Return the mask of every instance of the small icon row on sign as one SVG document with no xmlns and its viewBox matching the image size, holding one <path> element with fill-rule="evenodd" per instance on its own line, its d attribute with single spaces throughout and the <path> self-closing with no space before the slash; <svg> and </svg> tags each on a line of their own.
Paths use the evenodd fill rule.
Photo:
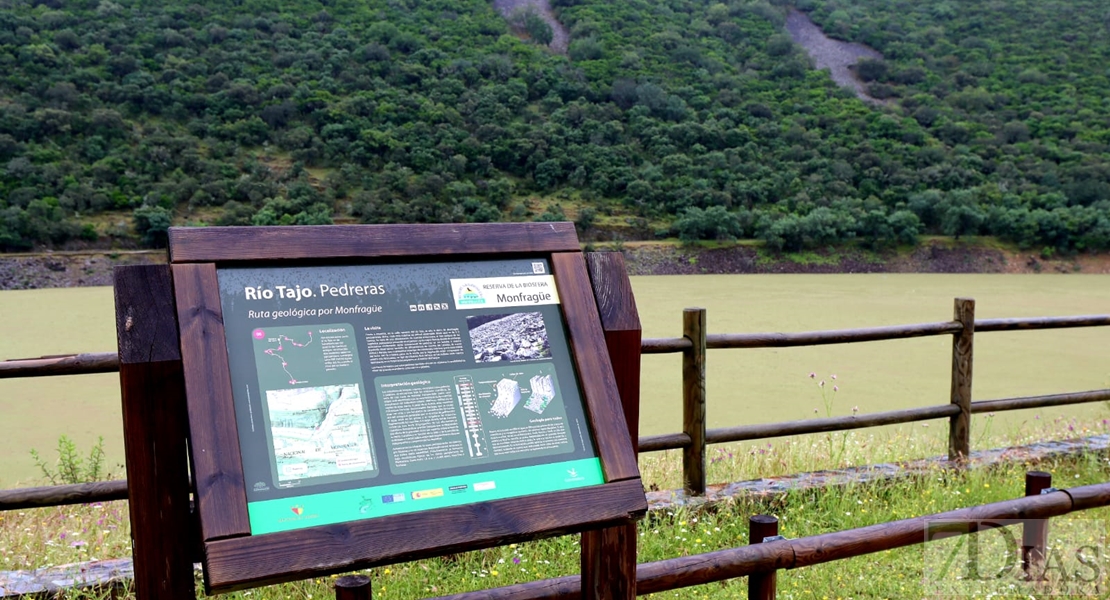
<svg viewBox="0 0 1110 600">
<path fill-rule="evenodd" d="M 440 310 L 447 310 L 449 307 L 449 303 L 424 303 L 422 304 L 409 304 L 410 312 L 437 311 Z"/>
</svg>

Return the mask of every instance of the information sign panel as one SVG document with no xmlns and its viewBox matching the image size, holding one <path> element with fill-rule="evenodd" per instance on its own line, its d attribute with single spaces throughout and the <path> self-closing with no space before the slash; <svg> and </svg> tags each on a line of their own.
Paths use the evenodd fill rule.
<svg viewBox="0 0 1110 600">
<path fill-rule="evenodd" d="M 600 484 L 605 483 L 584 409 L 549 261 L 539 256 L 523 259 L 311 267 L 234 267 L 217 269 L 252 535 Z"/>
<path fill-rule="evenodd" d="M 170 228 L 169 248 L 189 426 L 189 443 L 206 591 L 221 592 L 627 523 L 646 513 L 646 503 L 586 265 L 571 223 Z"/>
</svg>

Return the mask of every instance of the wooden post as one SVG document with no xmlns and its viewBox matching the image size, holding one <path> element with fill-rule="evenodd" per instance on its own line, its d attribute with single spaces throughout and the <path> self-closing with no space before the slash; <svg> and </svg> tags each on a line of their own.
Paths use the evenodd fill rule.
<svg viewBox="0 0 1110 600">
<path fill-rule="evenodd" d="M 335 596 L 336 600 L 371 600 L 372 596 L 372 592 L 371 577 L 364 575 L 347 575 L 337 579 L 335 583 Z"/>
<path fill-rule="evenodd" d="M 642 336 L 641 326 L 622 254 L 618 252 L 586 253 L 587 265 L 604 332 L 608 352 L 612 364 L 633 449 L 637 451 L 641 358 L 640 348 Z M 637 524 L 629 524 L 610 528 L 582 533 L 581 541 L 581 565 L 582 599 L 602 598 L 617 600 L 631 600 L 636 597 L 636 559 Z"/>
<path fill-rule="evenodd" d="M 688 495 L 704 495 L 706 490 L 705 460 L 706 438 L 706 390 L 705 369 L 706 347 L 706 310 L 702 308 L 686 308 L 683 314 L 683 335 L 692 342 L 692 348 L 683 353 L 683 432 L 691 438 L 691 444 L 683 450 L 683 465 L 684 485 Z"/>
<path fill-rule="evenodd" d="M 1023 526 L 1022 567 L 1027 580 L 1040 580 L 1043 575 L 1042 569 L 1044 562 L 1048 519 L 1035 519 L 1024 521 Z M 1039 496 L 1042 491 L 1051 487 L 1051 474 L 1043 471 L 1031 471 L 1026 474 L 1025 481 L 1025 496 Z"/>
<path fill-rule="evenodd" d="M 954 320 L 960 323 L 964 329 L 953 336 L 951 383 L 951 403 L 959 408 L 960 412 L 950 417 L 949 444 L 949 461 L 961 462 L 965 461 L 970 453 L 970 423 L 971 413 L 975 300 L 968 298 L 956 298 L 954 304 Z"/>
<path fill-rule="evenodd" d="M 776 590 L 777 571 L 748 575 L 748 600 L 775 600 Z M 778 535 L 778 520 L 775 516 L 763 515 L 754 515 L 749 518 L 749 545 L 763 543 L 765 538 Z"/>
<path fill-rule="evenodd" d="M 193 565 L 198 535 L 189 509 L 189 484 L 186 440 L 188 431 L 179 340 L 169 267 L 162 265 L 116 267 L 114 281 L 127 480 L 132 537 L 135 595 L 138 600 L 169 599 L 195 599 Z"/>
</svg>

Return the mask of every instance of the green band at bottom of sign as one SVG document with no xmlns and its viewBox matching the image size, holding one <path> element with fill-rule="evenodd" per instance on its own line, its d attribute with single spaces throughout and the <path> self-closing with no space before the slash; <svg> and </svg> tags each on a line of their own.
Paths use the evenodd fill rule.
<svg viewBox="0 0 1110 600">
<path fill-rule="evenodd" d="M 427 510 L 602 484 L 604 479 L 599 458 L 584 459 L 459 476 L 446 477 L 402 483 L 248 503 L 251 532 L 255 535 Z"/>
</svg>

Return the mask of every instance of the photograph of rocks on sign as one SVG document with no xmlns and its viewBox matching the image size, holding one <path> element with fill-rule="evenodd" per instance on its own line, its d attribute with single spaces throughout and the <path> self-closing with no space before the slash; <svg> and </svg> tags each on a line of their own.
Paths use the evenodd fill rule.
<svg viewBox="0 0 1110 600">
<path fill-rule="evenodd" d="M 536 312 L 521 313 L 470 316 L 467 321 L 474 358 L 477 362 L 522 361 L 552 358 L 545 324 L 541 313 Z"/>
</svg>

